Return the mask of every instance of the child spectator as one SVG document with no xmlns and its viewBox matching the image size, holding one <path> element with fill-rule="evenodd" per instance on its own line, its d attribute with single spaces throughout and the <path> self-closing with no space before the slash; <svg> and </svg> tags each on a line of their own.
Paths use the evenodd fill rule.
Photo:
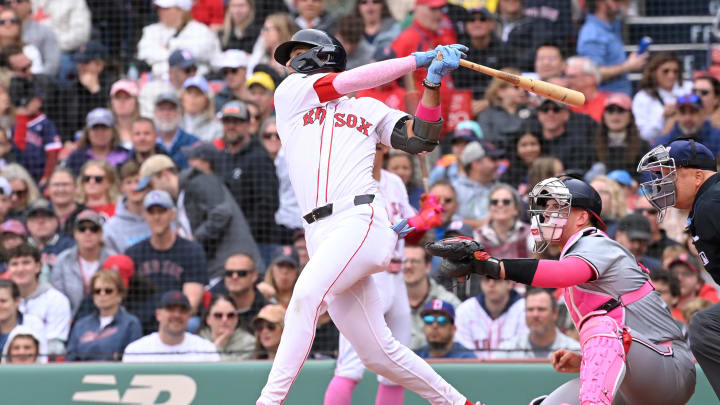
<svg viewBox="0 0 720 405">
<path fill-rule="evenodd" d="M 107 248 L 115 252 L 125 252 L 127 248 L 149 237 L 151 233 L 150 229 L 142 216 L 145 191 L 136 190 L 138 184 L 140 167 L 136 162 L 131 160 L 121 166 L 119 173 L 122 195 L 116 206 L 115 215 L 103 226 L 103 239 Z"/>
</svg>

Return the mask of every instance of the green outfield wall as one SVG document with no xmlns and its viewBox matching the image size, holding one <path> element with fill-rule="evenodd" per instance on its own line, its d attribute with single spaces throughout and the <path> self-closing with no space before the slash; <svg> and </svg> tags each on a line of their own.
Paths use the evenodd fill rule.
<svg viewBox="0 0 720 405">
<path fill-rule="evenodd" d="M 3 365 L 0 369 L 0 405 L 114 404 L 139 405 L 163 404 L 168 405 L 253 405 L 270 369 L 270 362 L 243 362 L 239 363 L 191 364 L 150 364 L 138 365 L 103 363 L 54 364 L 38 366 L 17 366 Z M 548 363 L 502 363 L 454 362 L 450 363 L 433 363 L 433 367 L 473 401 L 483 401 L 490 405 L 525 405 L 534 397 L 549 391 L 576 375 L 557 374 Z M 311 361 L 306 363 L 285 404 L 290 405 L 321 405 L 326 387 L 333 374 L 334 361 Z M 377 383 L 374 375 L 367 373 L 356 390 L 352 405 L 373 405 Z M 718 402 L 702 372 L 698 366 L 698 382 L 694 396 L 689 403 L 695 405 L 717 404 Z M 428 404 L 414 394 L 407 392 L 404 405 Z"/>
</svg>

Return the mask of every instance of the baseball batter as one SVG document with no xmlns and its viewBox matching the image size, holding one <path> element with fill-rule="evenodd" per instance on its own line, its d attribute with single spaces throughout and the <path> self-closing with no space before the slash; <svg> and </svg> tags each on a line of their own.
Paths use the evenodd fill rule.
<svg viewBox="0 0 720 405">
<path fill-rule="evenodd" d="M 462 405 L 471 403 L 444 380 L 426 363 L 392 337 L 383 317 L 382 301 L 370 275 L 387 269 L 399 235 L 391 229 L 383 198 L 372 175 L 376 144 L 380 143 L 415 154 L 432 151 L 437 145 L 441 132 L 439 89 L 442 77 L 458 67 L 464 45 L 440 46 L 436 50 L 367 65 L 345 72 L 346 52 L 337 40 L 323 31 L 308 29 L 300 31 L 276 49 L 274 58 L 289 69 L 290 74 L 275 91 L 275 103 L 279 133 L 287 159 L 291 181 L 302 211 L 310 260 L 297 280 L 285 319 L 285 329 L 267 382 L 257 402 L 264 405 L 275 405 L 283 403 L 310 350 L 318 316 L 327 310 L 340 331 L 355 349 L 360 359 L 370 370 L 414 391 L 433 404 Z M 428 67 L 425 91 L 414 117 L 390 108 L 371 98 L 348 98 L 344 96 L 362 89 L 373 88 L 396 79 L 421 67 Z"/>
<path fill-rule="evenodd" d="M 530 194 L 531 229 L 536 241 L 536 251 L 541 251 L 551 243 L 563 245 L 560 260 L 510 259 L 497 259 L 489 256 L 478 243 L 468 239 L 454 238 L 428 244 L 429 252 L 445 257 L 440 269 L 454 277 L 477 273 L 494 278 L 507 279 L 539 287 L 565 288 L 564 299 L 580 335 L 581 354 L 563 349 L 552 354 L 553 366 L 560 372 L 579 372 L 581 376 L 559 387 L 547 397 L 534 400 L 531 404 L 554 405 L 563 404 L 642 405 L 659 404 L 676 405 L 685 404 L 693 394 L 695 385 L 695 369 L 688 346 L 679 328 L 673 321 L 667 307 L 651 283 L 646 269 L 642 268 L 630 252 L 603 233 L 605 225 L 600 218 L 602 203 L 599 194 L 585 182 L 570 178 L 549 178 L 538 183 Z"/>
</svg>

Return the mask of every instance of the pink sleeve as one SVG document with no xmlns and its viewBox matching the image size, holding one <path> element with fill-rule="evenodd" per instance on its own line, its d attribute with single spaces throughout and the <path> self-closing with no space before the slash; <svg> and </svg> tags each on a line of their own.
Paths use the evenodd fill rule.
<svg viewBox="0 0 720 405">
<path fill-rule="evenodd" d="M 396 58 L 368 64 L 343 72 L 333 75 L 327 75 L 316 82 L 316 90 L 323 87 L 322 94 L 318 90 L 318 95 L 321 102 L 326 102 L 343 95 L 353 93 L 360 90 L 375 88 L 396 80 L 406 74 L 413 72 L 416 68 L 416 64 L 415 57 L 411 55 L 403 58 Z M 331 84 L 332 90 L 326 88 Z"/>
<path fill-rule="evenodd" d="M 573 256 L 558 260 L 540 260 L 533 278 L 531 285 L 544 288 L 562 288 L 581 284 L 590 281 L 596 277 L 596 273 L 592 266 L 585 260 L 577 256 Z"/>
</svg>

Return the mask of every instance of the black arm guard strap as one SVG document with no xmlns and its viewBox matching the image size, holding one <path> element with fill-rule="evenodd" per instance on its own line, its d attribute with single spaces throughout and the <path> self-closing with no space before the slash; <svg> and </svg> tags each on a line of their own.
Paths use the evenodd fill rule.
<svg viewBox="0 0 720 405">
<path fill-rule="evenodd" d="M 503 266 L 505 271 L 505 280 L 512 280 L 527 285 L 531 285 L 539 262 L 537 259 L 502 259 Z"/>
<path fill-rule="evenodd" d="M 399 120 L 396 124 L 391 135 L 391 147 L 413 154 L 417 154 L 421 152 L 429 152 L 435 149 L 441 136 L 443 123 L 442 119 L 435 122 L 428 122 L 416 117 L 413 118 L 413 128 L 414 136 L 408 137 L 406 125 L 406 121 L 411 117 L 407 116 Z"/>
</svg>

